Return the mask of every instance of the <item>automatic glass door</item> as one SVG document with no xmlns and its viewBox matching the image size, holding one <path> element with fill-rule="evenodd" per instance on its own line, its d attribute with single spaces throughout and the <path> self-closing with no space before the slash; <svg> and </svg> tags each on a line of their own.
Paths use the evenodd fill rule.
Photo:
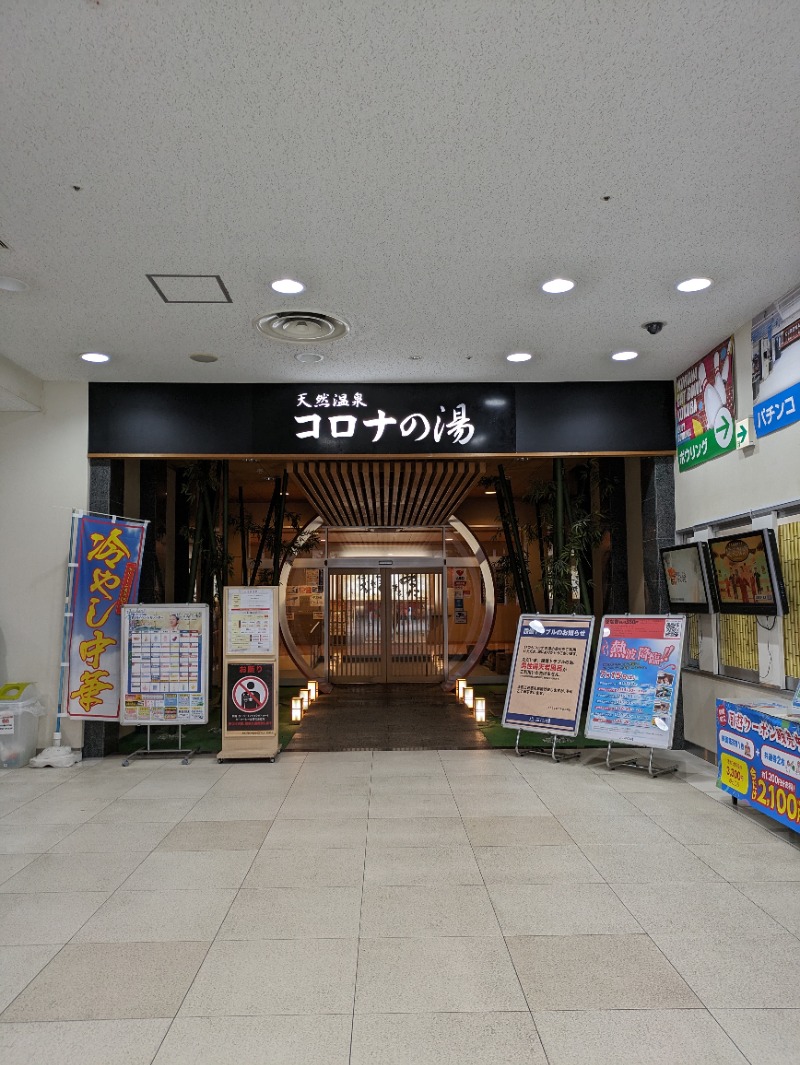
<svg viewBox="0 0 800 1065">
<path fill-rule="evenodd" d="M 442 571 L 396 570 L 385 569 L 333 570 L 329 572 L 328 629 L 330 680 L 341 683 L 384 683 L 389 682 L 432 683 L 443 678 L 445 645 Z"/>
</svg>

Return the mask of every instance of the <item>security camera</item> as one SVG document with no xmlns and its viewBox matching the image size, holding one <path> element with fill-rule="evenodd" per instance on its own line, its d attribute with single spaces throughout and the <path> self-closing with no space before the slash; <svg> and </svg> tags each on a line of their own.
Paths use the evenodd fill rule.
<svg viewBox="0 0 800 1065">
<path fill-rule="evenodd" d="M 643 328 L 652 335 L 656 335 L 662 331 L 666 323 L 659 321 L 652 321 L 643 324 Z"/>
</svg>

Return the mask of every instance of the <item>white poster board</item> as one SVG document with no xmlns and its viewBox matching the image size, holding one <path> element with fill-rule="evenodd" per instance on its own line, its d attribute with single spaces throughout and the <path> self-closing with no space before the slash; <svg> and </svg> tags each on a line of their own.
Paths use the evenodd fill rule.
<svg viewBox="0 0 800 1065">
<path fill-rule="evenodd" d="M 518 625 L 513 660 L 502 718 L 502 726 L 514 729 L 574 737 L 578 732 L 594 624 L 593 617 L 566 615 L 522 615 Z"/>
<path fill-rule="evenodd" d="M 683 643 L 686 619 L 684 615 L 623 615 L 606 616 L 602 619 L 585 735 L 589 738 L 628 745 L 665 749 L 671 749 L 679 688 Z"/>
<path fill-rule="evenodd" d="M 122 608 L 122 693 L 120 721 L 126 725 L 170 724 L 177 725 L 203 724 L 208 721 L 208 669 L 209 613 L 207 604 L 128 605 Z"/>
<path fill-rule="evenodd" d="M 241 656 L 264 656 L 271 657 L 276 655 L 276 641 L 277 589 L 273 586 L 226 587 L 224 591 L 224 617 L 225 653 L 226 657 Z"/>
</svg>

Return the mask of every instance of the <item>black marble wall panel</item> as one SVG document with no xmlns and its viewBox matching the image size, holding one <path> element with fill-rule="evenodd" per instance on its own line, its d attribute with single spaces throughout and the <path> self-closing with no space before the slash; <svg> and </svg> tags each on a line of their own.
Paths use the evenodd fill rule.
<svg viewBox="0 0 800 1065">
<path fill-rule="evenodd" d="M 647 613 L 659 614 L 671 612 L 659 549 L 675 544 L 675 501 L 674 462 L 673 457 L 644 458 L 641 462 L 642 516 L 643 538 L 643 565 L 645 589 L 645 609 Z M 673 747 L 678 750 L 684 746 L 684 728 L 682 695 L 679 691 L 675 726 L 673 736 Z"/>
</svg>

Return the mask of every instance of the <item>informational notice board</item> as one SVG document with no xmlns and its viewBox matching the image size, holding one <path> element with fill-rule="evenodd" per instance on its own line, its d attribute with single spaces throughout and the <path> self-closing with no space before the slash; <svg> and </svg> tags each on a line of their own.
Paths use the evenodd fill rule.
<svg viewBox="0 0 800 1065">
<path fill-rule="evenodd" d="M 795 831 L 800 831 L 800 722 L 781 717 L 787 708 L 774 705 L 744 705 L 717 699 L 717 755 L 718 771 L 717 786 L 737 798 L 745 798 L 755 808 Z"/>
<path fill-rule="evenodd" d="M 122 608 L 122 634 L 123 688 L 120 719 L 122 724 L 200 724 L 208 721 L 208 676 L 209 612 L 206 604 L 170 604 L 166 605 L 127 605 Z"/>
<path fill-rule="evenodd" d="M 273 586 L 226 587 L 224 601 L 225 633 L 225 655 L 275 656 L 275 628 L 277 589 Z"/>
<path fill-rule="evenodd" d="M 675 721 L 686 619 L 684 615 L 625 615 L 603 617 L 585 733 L 588 738 L 638 746 L 667 749 L 671 747 Z"/>
<path fill-rule="evenodd" d="M 280 589 L 274 586 L 226 587 L 223 603 L 223 620 L 225 639 L 225 652 L 223 664 L 222 737 L 219 759 L 274 759 L 279 749 L 278 725 L 279 689 L 279 628 L 277 623 Z"/>
<path fill-rule="evenodd" d="M 258 733 L 273 733 L 275 725 L 275 664 L 271 661 L 248 661 L 230 660 L 226 662 L 225 725 L 225 732 L 252 735 Z"/>
<path fill-rule="evenodd" d="M 514 729 L 570 736 L 577 736 L 594 624 L 592 617 L 548 615 L 522 615 L 518 625 L 513 660 L 502 718 L 503 726 Z"/>
</svg>

